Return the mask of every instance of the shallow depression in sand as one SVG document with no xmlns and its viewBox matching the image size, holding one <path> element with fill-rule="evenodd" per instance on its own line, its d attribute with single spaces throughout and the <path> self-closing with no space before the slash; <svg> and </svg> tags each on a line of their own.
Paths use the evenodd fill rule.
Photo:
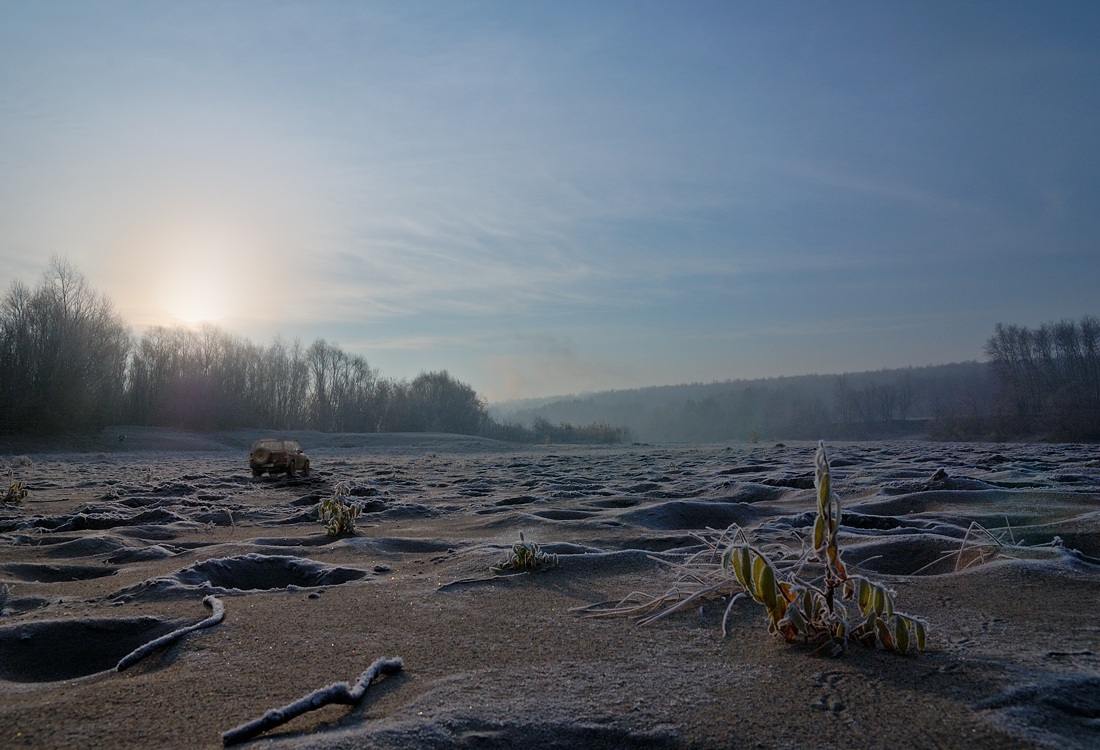
<svg viewBox="0 0 1100 750">
<path fill-rule="evenodd" d="M 249 591 L 282 589 L 290 586 L 309 587 L 337 585 L 360 579 L 366 576 L 366 572 L 358 569 L 328 566 L 312 560 L 290 556 L 268 556 L 254 553 L 230 558 L 211 559 L 182 570 L 173 576 L 181 584 L 193 586 L 208 585 L 219 589 Z"/>
<path fill-rule="evenodd" d="M 12 682 L 47 682 L 77 678 L 115 668 L 120 659 L 143 644 L 175 629 L 178 624 L 149 616 L 125 618 L 38 621 L 0 629 L 0 679 Z"/>
<path fill-rule="evenodd" d="M 57 565 L 30 563 L 11 563 L 3 566 L 2 570 L 10 576 L 22 581 L 30 582 L 53 583 L 69 581 L 86 580 L 114 575 L 118 570 L 102 566 L 62 565 Z"/>
</svg>

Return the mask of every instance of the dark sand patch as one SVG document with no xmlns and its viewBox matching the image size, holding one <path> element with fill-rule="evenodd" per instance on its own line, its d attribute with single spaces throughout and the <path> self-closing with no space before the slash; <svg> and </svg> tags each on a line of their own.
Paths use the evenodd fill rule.
<svg viewBox="0 0 1100 750">
<path fill-rule="evenodd" d="M 32 563 L 9 563 L 0 568 L 8 576 L 20 581 L 30 582 L 51 583 L 86 580 L 115 575 L 118 570 L 102 566 L 59 565 Z"/>
<path fill-rule="evenodd" d="M 0 679 L 20 683 L 48 682 L 73 679 L 113 669 L 120 659 L 145 643 L 175 629 L 179 624 L 161 618 L 145 616 L 106 619 L 100 618 L 37 621 L 0 628 Z"/>
<path fill-rule="evenodd" d="M 292 588 L 304 588 L 339 585 L 366 577 L 366 572 L 358 569 L 328 566 L 309 559 L 290 556 L 273 556 L 252 553 L 228 558 L 213 558 L 178 571 L 174 574 L 119 591 L 114 598 L 125 600 L 152 592 L 160 593 L 171 592 L 177 594 L 196 590 L 208 594 L 229 594 Z"/>
</svg>

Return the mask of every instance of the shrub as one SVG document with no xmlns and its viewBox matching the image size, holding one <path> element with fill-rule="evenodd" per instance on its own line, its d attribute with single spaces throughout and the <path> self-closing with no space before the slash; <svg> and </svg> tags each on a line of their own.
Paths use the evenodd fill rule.
<svg viewBox="0 0 1100 750">
<path fill-rule="evenodd" d="M 525 540 L 522 530 L 519 534 L 519 540 L 512 546 L 511 553 L 508 558 L 490 567 L 491 572 L 498 574 L 506 571 L 533 572 L 541 568 L 551 567 L 557 563 L 557 556 L 542 551 L 538 544 Z"/>
<path fill-rule="evenodd" d="M 331 536 L 350 535 L 355 534 L 355 521 L 361 513 L 361 507 L 350 500 L 350 486 L 346 483 L 338 483 L 334 488 L 333 495 L 321 501 L 319 511 L 320 520 L 325 524 L 326 534 Z"/>
</svg>

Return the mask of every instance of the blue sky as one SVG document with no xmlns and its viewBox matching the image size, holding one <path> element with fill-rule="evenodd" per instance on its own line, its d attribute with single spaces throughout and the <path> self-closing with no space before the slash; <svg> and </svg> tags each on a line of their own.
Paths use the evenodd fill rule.
<svg viewBox="0 0 1100 750">
<path fill-rule="evenodd" d="M 363 2 L 0 2 L 0 284 L 35 282 L 52 254 L 68 257 L 135 328 L 208 320 L 262 344 L 274 337 L 333 340 L 392 378 L 445 368 L 492 401 L 650 385 L 925 365 L 977 359 L 996 322 L 1030 325 L 1100 312 L 1100 5 L 1090 2 L 591 3 Z"/>
</svg>

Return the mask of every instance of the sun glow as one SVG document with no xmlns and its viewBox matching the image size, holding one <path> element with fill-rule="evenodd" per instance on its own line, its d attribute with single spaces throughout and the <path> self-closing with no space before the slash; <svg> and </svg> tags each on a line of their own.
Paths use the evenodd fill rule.
<svg viewBox="0 0 1100 750">
<path fill-rule="evenodd" d="M 187 324 L 194 325 L 203 322 L 217 322 L 226 315 L 227 305 L 224 289 L 217 289 L 219 285 L 195 273 L 190 279 L 178 279 L 175 286 L 170 289 L 163 302 L 164 309 L 175 318 Z"/>
<path fill-rule="evenodd" d="M 116 302 L 120 314 L 140 331 L 154 326 L 196 328 L 205 322 L 239 335 L 251 335 L 257 330 L 267 331 L 298 312 L 294 291 L 302 286 L 308 269 L 298 253 L 291 252 L 290 231 L 277 231 L 268 217 L 237 210 L 236 216 L 186 220 L 165 219 L 162 212 L 149 211 L 145 218 L 119 231 L 99 262 L 107 292 Z"/>
<path fill-rule="evenodd" d="M 189 238 L 170 243 L 162 252 L 156 271 L 159 296 L 157 303 L 163 314 L 176 322 L 193 325 L 205 322 L 218 323 L 241 312 L 247 290 L 241 270 L 241 257 L 248 249 L 229 240 L 205 238 L 199 239 Z"/>
</svg>

